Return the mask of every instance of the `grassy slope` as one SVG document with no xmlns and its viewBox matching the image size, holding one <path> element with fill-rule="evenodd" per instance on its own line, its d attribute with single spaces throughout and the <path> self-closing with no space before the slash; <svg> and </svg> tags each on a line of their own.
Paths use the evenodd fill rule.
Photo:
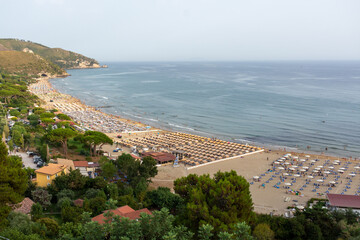
<svg viewBox="0 0 360 240">
<path fill-rule="evenodd" d="M 62 75 L 67 73 L 58 66 L 39 57 L 33 54 L 29 53 L 14 51 L 0 51 L 0 69 L 1 69 L 9 73 L 21 74 L 32 75 L 36 75 L 40 73 L 46 73 L 54 75 Z"/>
<path fill-rule="evenodd" d="M 91 66 L 93 64 L 99 64 L 96 60 L 84 56 L 80 54 L 69 51 L 64 50 L 60 48 L 50 48 L 40 44 L 21 40 L 11 39 L 0 39 L 0 43 L 6 48 L 10 50 L 22 51 L 25 47 L 31 50 L 35 53 L 57 65 L 63 68 L 75 68 L 79 67 L 79 63 L 75 60 L 85 61 L 89 62 Z"/>
</svg>

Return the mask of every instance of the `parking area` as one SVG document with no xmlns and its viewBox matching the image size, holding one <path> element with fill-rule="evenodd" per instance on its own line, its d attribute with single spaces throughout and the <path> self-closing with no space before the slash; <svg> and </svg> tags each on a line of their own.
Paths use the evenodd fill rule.
<svg viewBox="0 0 360 240">
<path fill-rule="evenodd" d="M 10 153 L 10 155 L 16 155 L 21 157 L 22 159 L 22 161 L 25 167 L 29 167 L 34 169 L 38 169 L 38 168 L 34 162 L 33 163 L 33 158 L 28 156 L 26 153 L 22 152 L 17 152 L 13 153 Z"/>
</svg>

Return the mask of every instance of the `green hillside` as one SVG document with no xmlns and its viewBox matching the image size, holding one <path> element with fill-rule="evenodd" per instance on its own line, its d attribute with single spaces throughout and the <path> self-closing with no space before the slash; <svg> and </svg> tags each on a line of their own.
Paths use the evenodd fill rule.
<svg viewBox="0 0 360 240">
<path fill-rule="evenodd" d="M 39 56 L 34 54 L 16 51 L 0 51 L 0 71 L 9 73 L 13 74 L 28 75 L 34 75 L 45 74 L 48 76 L 63 75 L 67 75 L 65 70 L 54 64 L 50 62 L 45 60 Z"/>
<path fill-rule="evenodd" d="M 80 54 L 69 51 L 59 48 L 50 48 L 46 46 L 40 44 L 22 40 L 14 39 L 0 39 L 0 44 L 7 49 L 11 50 L 20 51 L 27 51 L 31 52 L 31 51 L 45 59 L 48 60 L 62 68 L 68 69 L 75 68 L 95 68 L 100 67 L 97 61 L 94 59 L 86 57 Z"/>
</svg>

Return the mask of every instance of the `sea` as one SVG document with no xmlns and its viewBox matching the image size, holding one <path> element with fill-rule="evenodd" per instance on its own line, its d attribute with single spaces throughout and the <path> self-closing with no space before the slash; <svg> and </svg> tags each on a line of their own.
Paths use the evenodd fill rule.
<svg viewBox="0 0 360 240">
<path fill-rule="evenodd" d="M 154 127 L 200 135 L 276 149 L 285 149 L 289 151 L 300 151 L 320 153 L 342 157 L 360 158 L 360 61 L 273 61 L 269 62 L 107 62 L 108 68 L 68 70 L 71 76 L 61 79 L 52 79 L 51 83 L 60 92 L 72 95 L 87 104 L 98 108 L 104 112 L 117 115 L 144 123 Z"/>
</svg>

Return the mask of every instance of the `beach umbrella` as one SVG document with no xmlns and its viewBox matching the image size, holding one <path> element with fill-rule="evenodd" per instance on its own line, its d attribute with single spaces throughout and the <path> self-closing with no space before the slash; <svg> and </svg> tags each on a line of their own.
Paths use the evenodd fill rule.
<svg viewBox="0 0 360 240">
<path fill-rule="evenodd" d="M 305 159 L 300 159 L 301 162 L 305 162 L 307 160 Z"/>
<path fill-rule="evenodd" d="M 323 166 L 321 165 L 319 166 L 316 167 L 318 168 L 323 168 Z"/>
<path fill-rule="evenodd" d="M 306 172 L 306 169 L 301 169 L 298 171 L 305 172 Z"/>
<path fill-rule="evenodd" d="M 334 169 L 334 167 L 332 166 L 327 167 L 330 169 Z"/>
<path fill-rule="evenodd" d="M 316 162 L 316 160 L 312 160 L 309 162 L 314 163 Z"/>
<path fill-rule="evenodd" d="M 253 176 L 254 179 L 259 179 L 259 176 Z"/>
<path fill-rule="evenodd" d="M 283 176 L 288 176 L 290 174 L 286 173 L 283 173 Z"/>
<path fill-rule="evenodd" d="M 348 174 L 351 176 L 356 176 L 356 174 L 352 173 Z"/>
<path fill-rule="evenodd" d="M 329 181 L 330 184 L 336 184 L 336 182 L 334 181 Z"/>
<path fill-rule="evenodd" d="M 278 169 L 282 170 L 286 169 L 283 167 L 278 167 Z"/>
<path fill-rule="evenodd" d="M 308 176 L 308 178 L 313 179 L 315 177 L 311 176 Z"/>
<path fill-rule="evenodd" d="M 343 173 L 344 171 L 340 169 L 339 168 L 338 172 Z"/>
<path fill-rule="evenodd" d="M 306 158 L 310 158 L 310 155 L 305 155 Z"/>
<path fill-rule="evenodd" d="M 320 179 L 316 180 L 319 182 L 324 182 L 324 180 Z"/>
<path fill-rule="evenodd" d="M 313 170 L 314 173 L 318 173 L 320 171 L 316 170 Z"/>
<path fill-rule="evenodd" d="M 298 206 L 296 207 L 300 210 L 302 210 L 306 207 L 302 206 Z"/>
<path fill-rule="evenodd" d="M 304 169 L 309 169 L 309 167 L 305 166 L 301 167 Z"/>
<path fill-rule="evenodd" d="M 327 171 L 323 172 L 326 174 L 330 174 L 332 172 Z"/>
<path fill-rule="evenodd" d="M 360 166 L 356 166 L 353 168 L 357 169 L 360 169 Z"/>
<path fill-rule="evenodd" d="M 291 166 L 294 168 L 298 168 L 298 166 L 296 165 Z"/>
<path fill-rule="evenodd" d="M 289 186 L 293 185 L 290 183 L 284 183 L 284 185 Z"/>
<path fill-rule="evenodd" d="M 292 176 L 296 177 L 300 177 L 300 175 L 299 174 L 295 174 Z"/>
<path fill-rule="evenodd" d="M 294 171 L 295 171 L 295 168 L 291 168 L 293 167 L 289 168 L 289 170 Z"/>
</svg>

